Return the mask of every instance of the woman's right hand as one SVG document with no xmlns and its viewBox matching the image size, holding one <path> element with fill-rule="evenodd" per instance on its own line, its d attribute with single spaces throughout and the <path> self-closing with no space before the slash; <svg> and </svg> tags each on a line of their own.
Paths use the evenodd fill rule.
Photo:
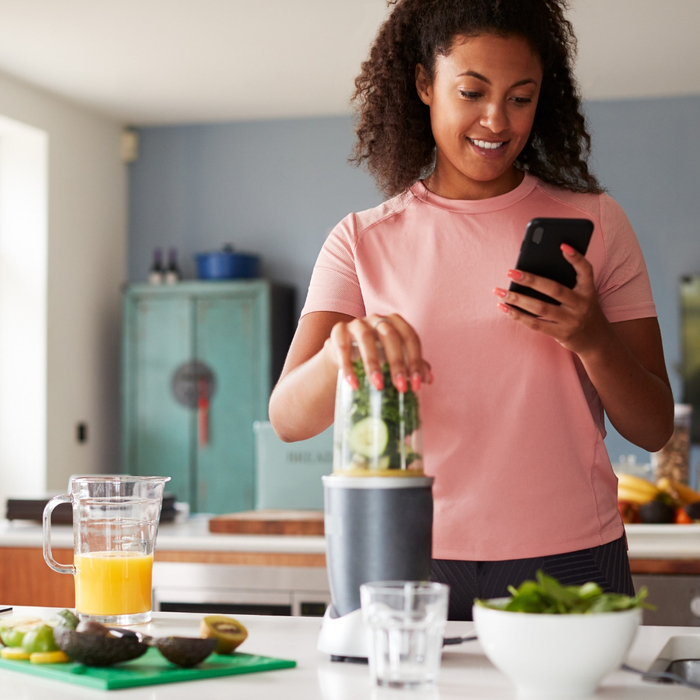
<svg viewBox="0 0 700 700">
<path fill-rule="evenodd" d="M 399 392 L 403 393 L 407 391 L 409 380 L 412 389 L 417 392 L 423 383 L 430 384 L 433 380 L 430 365 L 422 356 L 420 339 L 412 326 L 398 314 L 391 314 L 387 316 L 374 315 L 345 322 L 338 322 L 332 328 L 330 336 L 325 342 L 324 351 L 334 362 L 354 390 L 359 389 L 358 380 L 353 370 L 351 353 L 353 341 L 357 345 L 364 364 L 366 373 L 375 388 L 380 390 L 385 387 L 377 350 L 377 340 L 383 347 L 385 356 L 389 366 L 393 384 Z"/>
<path fill-rule="evenodd" d="M 432 383 L 431 367 L 422 357 L 421 343 L 414 329 L 398 313 L 382 317 L 376 315 L 360 318 L 334 312 L 315 312 L 304 315 L 300 320 L 279 380 L 272 393 L 269 406 L 269 416 L 276 433 L 283 440 L 289 442 L 306 439 L 318 434 L 333 423 L 338 369 L 355 390 L 359 386 L 352 365 L 352 349 L 353 341 L 357 344 L 365 366 L 365 371 L 375 387 L 383 389 L 383 378 L 377 352 L 377 341 L 381 342 L 389 365 L 394 386 L 401 392 L 406 391 L 410 380 L 411 389 L 418 390 L 422 383 Z"/>
</svg>

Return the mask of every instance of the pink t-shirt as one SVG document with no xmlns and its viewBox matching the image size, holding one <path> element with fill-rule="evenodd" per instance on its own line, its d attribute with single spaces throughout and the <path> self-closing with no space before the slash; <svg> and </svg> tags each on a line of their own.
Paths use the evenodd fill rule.
<svg viewBox="0 0 700 700">
<path fill-rule="evenodd" d="M 526 225 L 533 217 L 589 217 L 595 225 L 586 258 L 591 262 L 602 309 L 611 323 L 656 315 L 645 263 L 632 227 L 619 205 L 607 195 L 581 194 L 550 186 L 527 174 L 521 184 L 510 193 L 484 200 L 450 200 L 431 193 L 420 182 L 374 209 L 349 215 L 332 230 L 317 260 L 302 314 L 328 310 L 356 316 L 399 313 L 417 330 L 435 382 L 420 391 L 425 472 L 435 477 L 433 492 L 435 500 L 433 558 L 481 561 L 526 558 L 563 553 L 605 544 L 622 536 L 623 526 L 616 504 L 617 483 L 603 441 L 605 433 L 602 405 L 578 358 L 549 337 L 518 324 L 498 310 L 494 287 L 508 288 L 507 270 L 515 265 Z"/>
</svg>

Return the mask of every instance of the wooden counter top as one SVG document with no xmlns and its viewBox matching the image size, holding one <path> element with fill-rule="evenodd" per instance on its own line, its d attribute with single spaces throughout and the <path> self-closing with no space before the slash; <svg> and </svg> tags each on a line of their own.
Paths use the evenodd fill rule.
<svg viewBox="0 0 700 700">
<path fill-rule="evenodd" d="M 317 536 L 251 535 L 212 534 L 208 528 L 208 517 L 194 517 L 184 523 L 163 525 L 159 530 L 155 557 L 156 567 L 160 563 L 180 563 L 275 567 L 325 567 L 325 539 Z M 56 573 L 49 569 L 43 559 L 41 526 L 35 523 L 2 521 L 0 525 L 0 560 L 3 566 L 0 581 L 0 599 L 15 605 L 41 604 L 72 608 L 74 599 L 73 577 Z M 632 574 L 700 575 L 700 525 L 628 525 L 627 531 Z M 73 529 L 67 525 L 52 529 L 53 556 L 61 563 L 72 562 Z"/>
<path fill-rule="evenodd" d="M 325 555 L 325 539 L 321 536 L 295 535 L 280 535 L 222 534 L 210 532 L 208 527 L 210 516 L 195 516 L 182 523 L 160 525 L 156 548 L 158 555 L 169 556 L 166 552 L 232 553 Z M 700 560 L 700 524 L 688 525 L 635 525 L 626 525 L 630 560 L 670 560 L 687 561 Z M 0 521 L 0 548 L 42 548 L 42 529 L 40 524 L 27 521 Z M 71 549 L 73 541 L 73 531 L 71 526 L 57 526 L 52 529 L 52 542 L 54 549 Z"/>
</svg>

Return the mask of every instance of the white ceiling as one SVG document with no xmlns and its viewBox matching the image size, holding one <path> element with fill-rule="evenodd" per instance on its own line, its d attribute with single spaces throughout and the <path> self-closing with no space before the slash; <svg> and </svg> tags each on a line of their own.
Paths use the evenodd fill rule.
<svg viewBox="0 0 700 700">
<path fill-rule="evenodd" d="M 387 10 L 385 0 L 0 0 L 0 71 L 88 106 L 131 125 L 146 125 L 346 114 L 355 75 Z M 700 0 L 572 0 L 571 17 L 579 39 L 578 77 L 586 99 L 611 99 L 700 94 Z"/>
</svg>

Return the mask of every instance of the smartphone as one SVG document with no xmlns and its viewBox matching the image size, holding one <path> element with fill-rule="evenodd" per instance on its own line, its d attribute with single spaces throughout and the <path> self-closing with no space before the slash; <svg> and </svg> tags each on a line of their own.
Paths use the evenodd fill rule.
<svg viewBox="0 0 700 700">
<path fill-rule="evenodd" d="M 594 227 L 593 223 L 590 219 L 568 218 L 535 218 L 528 223 L 516 265 L 517 269 L 554 280 L 570 288 L 576 285 L 576 273 L 573 267 L 565 258 L 560 248 L 561 243 L 566 243 L 583 255 L 586 253 Z M 560 305 L 558 301 L 542 293 L 512 281 L 509 290 L 555 305 Z M 516 306 L 519 311 L 530 315 L 535 315 Z"/>
</svg>

